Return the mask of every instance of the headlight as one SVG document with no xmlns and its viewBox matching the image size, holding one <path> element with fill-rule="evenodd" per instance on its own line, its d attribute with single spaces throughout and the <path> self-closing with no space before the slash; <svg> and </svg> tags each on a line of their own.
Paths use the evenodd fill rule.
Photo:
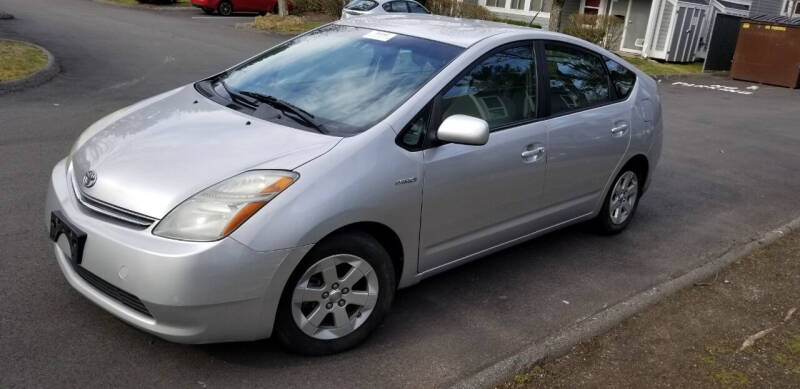
<svg viewBox="0 0 800 389">
<path fill-rule="evenodd" d="M 175 239 L 195 241 L 211 241 L 219 239 L 231 233 L 262 207 L 297 180 L 299 175 L 293 172 L 263 170 L 265 171 L 249 171 L 228 179 L 202 191 L 180 204 L 166 215 L 155 228 L 153 233 L 160 236 Z"/>
</svg>

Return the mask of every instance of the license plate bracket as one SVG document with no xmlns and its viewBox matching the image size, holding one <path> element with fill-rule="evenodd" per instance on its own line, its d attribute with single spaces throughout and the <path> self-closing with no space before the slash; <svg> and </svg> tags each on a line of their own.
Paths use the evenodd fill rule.
<svg viewBox="0 0 800 389">
<path fill-rule="evenodd" d="M 70 259 L 76 265 L 81 264 L 83 251 L 86 239 L 86 233 L 85 233 L 68 221 L 60 211 L 52 211 L 50 219 L 50 226 L 49 237 L 53 242 L 57 242 L 62 233 L 66 237 L 70 248 Z"/>
</svg>

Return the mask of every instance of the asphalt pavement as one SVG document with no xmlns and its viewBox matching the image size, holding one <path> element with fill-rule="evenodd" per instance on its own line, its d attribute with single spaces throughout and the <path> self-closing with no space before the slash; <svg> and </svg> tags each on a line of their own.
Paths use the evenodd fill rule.
<svg viewBox="0 0 800 389">
<path fill-rule="evenodd" d="M 224 69 L 287 38 L 233 28 L 235 23 L 193 18 L 203 14 L 197 10 L 160 12 L 100 4 L 87 0 L 0 0 L 0 8 L 17 16 L 13 21 L 0 21 L 0 38 L 27 39 L 48 48 L 61 61 L 62 73 L 44 86 L 0 96 L 0 387 L 28 386 L 219 387 L 419 387 L 446 386 L 540 339 L 649 287 L 677 276 L 800 215 L 800 91 L 765 86 L 747 90 L 752 84 L 708 77 L 685 78 L 685 84 L 725 85 L 752 92 L 746 95 L 719 88 L 703 88 L 662 82 L 665 134 L 663 159 L 629 229 L 618 237 L 595 236 L 580 225 L 542 237 L 427 280 L 398 294 L 393 312 L 373 337 L 354 351 L 328 357 L 308 358 L 283 353 L 272 341 L 196 346 L 170 344 L 122 323 L 72 290 L 59 271 L 44 229 L 43 201 L 50 170 L 68 151 L 76 136 L 93 121 L 119 108 Z"/>
</svg>

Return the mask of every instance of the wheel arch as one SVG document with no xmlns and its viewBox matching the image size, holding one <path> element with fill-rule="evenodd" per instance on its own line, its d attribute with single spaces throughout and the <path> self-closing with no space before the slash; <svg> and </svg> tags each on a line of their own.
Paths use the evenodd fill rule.
<svg viewBox="0 0 800 389">
<path fill-rule="evenodd" d="M 626 168 L 630 168 L 634 170 L 639 176 L 642 181 L 642 194 L 648 186 L 648 182 L 650 173 L 650 164 L 648 158 L 643 154 L 636 154 L 627 160 L 620 171 L 622 171 Z"/>
<path fill-rule="evenodd" d="M 398 234 L 392 229 L 386 225 L 378 222 L 368 221 L 362 221 L 349 224 L 338 228 L 330 232 L 317 242 L 317 244 L 327 239 L 334 238 L 337 234 L 352 232 L 360 232 L 368 234 L 372 237 L 387 250 L 392 262 L 396 277 L 396 282 L 399 283 L 403 275 L 405 260 L 404 252 L 402 242 Z"/>
</svg>

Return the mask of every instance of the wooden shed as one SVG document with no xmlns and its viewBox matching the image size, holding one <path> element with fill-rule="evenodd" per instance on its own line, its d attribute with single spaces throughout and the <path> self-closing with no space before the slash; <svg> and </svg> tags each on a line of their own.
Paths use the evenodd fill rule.
<svg viewBox="0 0 800 389">
<path fill-rule="evenodd" d="M 800 18 L 774 17 L 761 16 L 742 19 L 731 71 L 731 77 L 735 79 L 796 88 L 800 85 Z"/>
</svg>

